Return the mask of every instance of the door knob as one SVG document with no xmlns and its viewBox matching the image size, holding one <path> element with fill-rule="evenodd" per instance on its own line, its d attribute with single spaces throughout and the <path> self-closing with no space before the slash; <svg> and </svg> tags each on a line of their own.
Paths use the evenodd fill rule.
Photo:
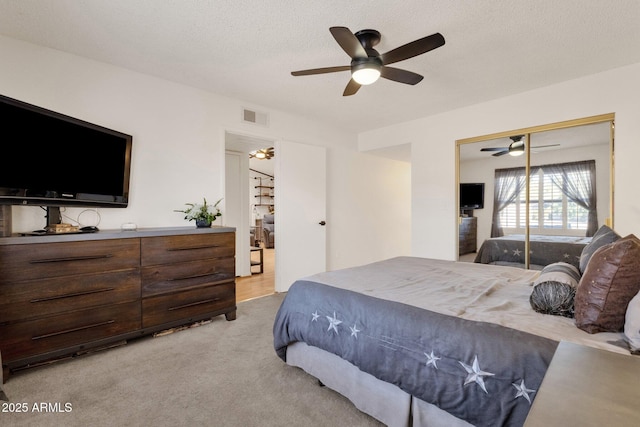
<svg viewBox="0 0 640 427">
<path fill-rule="evenodd" d="M 325 221 L 321 221 L 320 220 L 319 225 L 324 226 L 326 225 L 326 222 Z"/>
</svg>

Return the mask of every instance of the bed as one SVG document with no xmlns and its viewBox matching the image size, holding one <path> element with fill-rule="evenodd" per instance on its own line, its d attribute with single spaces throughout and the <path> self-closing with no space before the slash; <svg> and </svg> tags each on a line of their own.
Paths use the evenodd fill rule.
<svg viewBox="0 0 640 427">
<path fill-rule="evenodd" d="M 546 265 L 556 262 L 566 262 L 578 267 L 582 250 L 591 241 L 591 237 L 544 235 L 530 235 L 530 268 L 539 270 Z M 517 266 L 523 266 L 525 250 L 524 235 L 510 235 L 506 236 L 491 238 L 484 241 L 477 252 L 474 262 L 486 264 Z"/>
<path fill-rule="evenodd" d="M 522 425 L 559 341 L 563 340 L 625 354 L 630 354 L 622 332 L 587 333 L 577 328 L 572 318 L 543 315 L 532 310 L 529 301 L 532 285 L 541 272 L 519 268 L 409 257 L 398 257 L 362 266 L 322 273 L 296 281 L 288 291 L 274 322 L 274 345 L 277 355 L 290 365 L 300 367 L 324 384 L 349 398 L 357 408 L 389 426 L 417 426 Z"/>
</svg>

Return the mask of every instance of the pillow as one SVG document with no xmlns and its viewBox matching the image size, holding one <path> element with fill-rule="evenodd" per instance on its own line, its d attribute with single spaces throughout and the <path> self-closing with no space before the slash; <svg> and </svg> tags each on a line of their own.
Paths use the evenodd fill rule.
<svg viewBox="0 0 640 427">
<path fill-rule="evenodd" d="M 625 318 L 624 333 L 629 345 L 632 354 L 640 354 L 640 293 L 638 293 L 632 299 L 628 305 Z"/>
<path fill-rule="evenodd" d="M 546 282 L 554 281 L 568 284 L 577 289 L 577 287 L 581 277 L 577 267 L 565 262 L 557 262 L 545 266 L 538 277 L 533 283 L 534 286 Z"/>
<path fill-rule="evenodd" d="M 606 332 L 618 332 L 623 330 L 627 308 L 630 301 L 640 291 L 640 241 L 635 235 L 630 235 L 613 243 L 601 247 L 593 254 L 581 279 L 575 297 L 575 310 L 576 326 L 589 333 Z"/>
<path fill-rule="evenodd" d="M 530 299 L 531 307 L 537 312 L 544 314 L 558 315 L 568 317 L 574 317 L 574 300 L 575 294 L 580 278 L 580 274 L 577 268 L 570 264 L 562 262 L 557 262 L 544 267 L 537 279 L 533 283 L 534 287 Z"/>
<path fill-rule="evenodd" d="M 580 258 L 579 266 L 581 274 L 584 274 L 585 270 L 590 258 L 597 249 L 603 246 L 618 240 L 620 237 L 616 232 L 606 225 L 602 225 L 594 235 L 591 240 L 583 249 Z"/>
</svg>

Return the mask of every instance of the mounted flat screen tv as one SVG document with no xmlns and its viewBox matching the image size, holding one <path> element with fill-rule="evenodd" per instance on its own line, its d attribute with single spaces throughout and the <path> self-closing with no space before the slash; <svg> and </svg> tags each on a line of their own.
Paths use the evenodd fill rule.
<svg viewBox="0 0 640 427">
<path fill-rule="evenodd" d="M 484 183 L 460 183 L 460 189 L 459 193 L 460 201 L 460 210 L 483 209 L 484 205 Z"/>
<path fill-rule="evenodd" d="M 0 204 L 19 205 L 38 205 L 50 207 L 70 206 L 85 207 L 124 207 L 128 206 L 132 136 L 94 124 L 0 95 L 0 151 L 2 158 L 0 169 Z"/>
</svg>

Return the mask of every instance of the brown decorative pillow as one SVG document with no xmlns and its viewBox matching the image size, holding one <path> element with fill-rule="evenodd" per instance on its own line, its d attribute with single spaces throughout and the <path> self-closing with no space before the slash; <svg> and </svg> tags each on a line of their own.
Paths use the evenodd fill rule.
<svg viewBox="0 0 640 427">
<path fill-rule="evenodd" d="M 623 331 L 627 307 L 630 301 L 640 291 L 640 240 L 632 234 L 609 244 L 604 246 L 594 252 L 579 283 L 575 298 L 575 312 L 576 326 L 590 333 Z"/>
</svg>

